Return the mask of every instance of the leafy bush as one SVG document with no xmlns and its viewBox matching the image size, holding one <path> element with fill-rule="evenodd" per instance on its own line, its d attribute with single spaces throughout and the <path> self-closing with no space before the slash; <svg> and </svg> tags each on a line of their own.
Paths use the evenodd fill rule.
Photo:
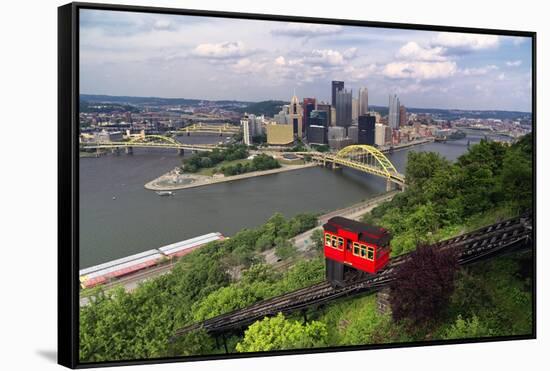
<svg viewBox="0 0 550 371">
<path fill-rule="evenodd" d="M 318 347 L 326 345 L 327 332 L 326 325 L 320 322 L 314 321 L 302 325 L 299 321 L 287 320 L 280 312 L 276 317 L 266 318 L 253 324 L 245 331 L 244 339 L 236 345 L 237 352 L 250 352 L 278 350 L 308 348 L 313 347 Z"/>
</svg>

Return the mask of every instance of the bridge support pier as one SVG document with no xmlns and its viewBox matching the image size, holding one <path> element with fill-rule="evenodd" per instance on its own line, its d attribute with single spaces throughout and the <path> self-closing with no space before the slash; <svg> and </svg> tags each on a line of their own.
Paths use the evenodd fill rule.
<svg viewBox="0 0 550 371">
<path fill-rule="evenodd" d="M 120 151 L 121 152 L 119 147 L 117 147 L 113 149 L 112 152 L 113 153 L 118 156 L 120 155 Z"/>
<path fill-rule="evenodd" d="M 184 149 L 178 149 L 178 155 L 180 156 L 184 156 Z"/>
<path fill-rule="evenodd" d="M 133 147 L 126 147 L 125 152 L 127 153 L 125 154 L 132 155 L 133 153 Z"/>
<path fill-rule="evenodd" d="M 394 188 L 394 183 L 388 179 L 386 182 L 386 192 L 389 192 L 393 190 Z"/>
</svg>

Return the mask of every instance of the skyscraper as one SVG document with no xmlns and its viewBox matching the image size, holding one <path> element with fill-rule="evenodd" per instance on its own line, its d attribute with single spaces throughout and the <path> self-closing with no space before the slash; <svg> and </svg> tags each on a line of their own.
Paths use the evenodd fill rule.
<svg viewBox="0 0 550 371">
<path fill-rule="evenodd" d="M 359 104 L 358 99 L 354 98 L 352 98 L 352 121 L 354 124 L 358 122 L 359 110 Z"/>
<path fill-rule="evenodd" d="M 389 104 L 388 125 L 393 129 L 399 129 L 399 125 L 400 103 L 399 98 L 395 94 L 389 96 Z"/>
<path fill-rule="evenodd" d="M 303 131 L 302 128 L 303 117 L 302 108 L 296 95 L 294 95 L 291 100 L 290 107 L 289 120 L 293 127 L 294 134 L 301 139 Z"/>
<path fill-rule="evenodd" d="M 358 119 L 358 139 L 357 144 L 364 144 L 371 145 L 375 144 L 375 130 L 376 120 L 375 116 L 367 115 L 360 115 Z"/>
<path fill-rule="evenodd" d="M 314 98 L 304 98 L 302 108 L 303 106 L 303 124 L 302 129 L 305 133 L 306 132 L 309 125 L 309 118 L 312 111 L 316 109 L 316 99 Z"/>
<path fill-rule="evenodd" d="M 240 122 L 243 129 L 243 141 L 245 145 L 252 145 L 252 138 L 254 134 L 253 131 L 253 123 L 251 123 L 251 119 L 249 118 L 248 114 L 244 113 L 246 114 L 242 117 Z"/>
<path fill-rule="evenodd" d="M 328 121 L 327 122 L 327 126 L 331 126 L 331 105 L 327 103 L 323 102 L 319 102 L 318 101 L 316 110 L 320 111 L 324 111 L 327 112 L 327 117 Z"/>
<path fill-rule="evenodd" d="M 352 91 L 347 91 L 345 88 L 336 92 L 336 126 L 340 126 L 345 127 L 351 126 L 352 120 Z"/>
<path fill-rule="evenodd" d="M 407 117 L 406 107 L 404 105 L 400 105 L 399 119 L 399 123 L 400 127 L 406 126 L 408 122 Z"/>
<path fill-rule="evenodd" d="M 360 116 L 362 115 L 366 115 L 368 111 L 368 91 L 366 87 L 364 88 L 359 88 L 358 93 L 358 115 Z"/>
<path fill-rule="evenodd" d="M 344 82 L 342 81 L 332 81 L 332 96 L 331 94 L 332 102 L 332 106 L 335 107 L 336 105 L 336 92 L 344 89 Z"/>
</svg>

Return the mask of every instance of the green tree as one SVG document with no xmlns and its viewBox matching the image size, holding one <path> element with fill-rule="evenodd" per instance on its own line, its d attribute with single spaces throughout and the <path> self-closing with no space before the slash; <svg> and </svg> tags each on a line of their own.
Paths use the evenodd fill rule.
<svg viewBox="0 0 550 371">
<path fill-rule="evenodd" d="M 284 238 L 278 237 L 275 242 L 276 243 L 275 254 L 277 257 L 283 260 L 293 257 L 297 254 L 297 250 L 295 246 L 290 242 Z"/>
<path fill-rule="evenodd" d="M 270 318 L 266 318 L 253 324 L 245 331 L 245 335 L 243 340 L 237 344 L 236 348 L 238 352 L 251 352 L 319 347 L 326 345 L 327 331 L 325 324 L 317 321 L 313 321 L 304 325 L 297 321 L 287 320 L 280 312 L 277 316 Z"/>
<path fill-rule="evenodd" d="M 200 321 L 244 307 L 262 299 L 264 297 L 258 296 L 250 286 L 246 285 L 232 285 L 218 289 L 202 300 L 194 304 L 192 308 L 193 318 L 196 321 Z"/>
<path fill-rule="evenodd" d="M 311 239 L 315 250 L 320 252 L 323 251 L 324 245 L 324 234 L 322 229 L 316 229 L 312 232 L 311 237 Z"/>
<path fill-rule="evenodd" d="M 456 320 L 445 332 L 443 336 L 444 339 L 477 339 L 477 338 L 493 336 L 493 331 L 485 324 L 481 322 L 479 318 L 474 314 L 471 319 L 464 320 L 460 314 Z"/>
</svg>

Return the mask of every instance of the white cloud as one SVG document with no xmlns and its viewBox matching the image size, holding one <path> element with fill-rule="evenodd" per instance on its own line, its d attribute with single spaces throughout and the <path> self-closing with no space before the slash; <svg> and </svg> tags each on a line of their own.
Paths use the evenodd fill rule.
<svg viewBox="0 0 550 371">
<path fill-rule="evenodd" d="M 354 47 L 346 49 L 343 53 L 344 58 L 348 59 L 352 59 L 356 57 L 357 55 L 358 48 Z"/>
<path fill-rule="evenodd" d="M 166 19 L 160 19 L 156 21 L 155 20 L 154 27 L 155 29 L 162 30 L 168 30 L 173 28 L 173 25 L 171 21 Z"/>
<path fill-rule="evenodd" d="M 504 80 L 505 80 L 506 77 L 504 73 L 502 73 L 498 75 L 497 78 L 497 79 L 501 81 Z"/>
<path fill-rule="evenodd" d="M 441 54 L 446 50 L 442 47 L 421 47 L 418 43 L 414 42 L 409 42 L 400 48 L 397 54 L 398 57 L 412 60 L 423 61 L 443 61 L 447 59 Z"/>
<path fill-rule="evenodd" d="M 251 51 L 247 50 L 242 42 L 238 41 L 234 42 L 228 42 L 213 44 L 208 43 L 200 44 L 193 49 L 192 54 L 198 57 L 213 59 L 221 59 L 236 58 L 244 56 L 251 53 Z"/>
<path fill-rule="evenodd" d="M 289 23 L 284 26 L 277 28 L 271 31 L 272 34 L 277 35 L 299 37 L 314 37 L 319 36 L 330 35 L 342 32 L 343 28 L 342 26 L 332 25 L 311 24 L 297 23 Z"/>
<path fill-rule="evenodd" d="M 498 47 L 500 41 L 499 36 L 493 35 L 474 34 L 456 33 L 440 32 L 433 40 L 431 44 L 445 47 L 466 50 L 477 50 L 494 48 Z"/>
<path fill-rule="evenodd" d="M 460 71 L 462 75 L 469 76 L 475 76 L 484 75 L 490 72 L 491 71 L 498 70 L 498 66 L 494 65 L 486 65 L 488 66 L 472 68 L 467 68 Z"/>
<path fill-rule="evenodd" d="M 354 66 L 350 65 L 345 68 L 344 67 L 342 79 L 354 82 L 362 80 L 372 76 L 378 71 L 377 65 L 373 64 L 368 65 L 358 66 Z"/>
<path fill-rule="evenodd" d="M 521 65 L 522 63 L 522 61 L 520 60 L 517 60 L 513 61 L 508 61 L 506 62 L 506 66 L 511 67 L 517 67 Z"/>
<path fill-rule="evenodd" d="M 386 77 L 393 78 L 410 78 L 420 80 L 438 79 L 450 77 L 457 72 L 457 66 L 455 62 L 447 61 L 443 62 L 395 62 L 387 64 L 383 69 L 383 73 Z"/>
<path fill-rule="evenodd" d="M 286 61 L 284 57 L 282 56 L 280 56 L 275 59 L 275 64 L 280 66 L 284 66 L 286 63 Z"/>
<path fill-rule="evenodd" d="M 311 55 L 312 56 L 308 58 L 310 63 L 332 66 L 344 65 L 344 56 L 339 52 L 334 50 L 328 49 L 317 49 L 312 51 Z"/>
</svg>

